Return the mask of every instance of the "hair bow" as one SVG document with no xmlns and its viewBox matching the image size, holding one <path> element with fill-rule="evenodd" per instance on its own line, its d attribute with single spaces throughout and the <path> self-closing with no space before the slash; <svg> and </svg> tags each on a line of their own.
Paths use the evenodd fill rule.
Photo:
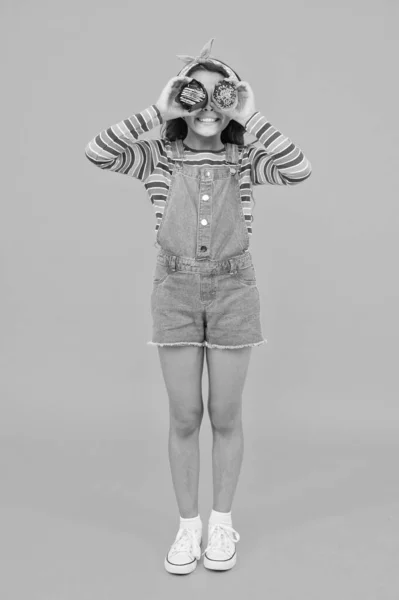
<svg viewBox="0 0 399 600">
<path fill-rule="evenodd" d="M 202 63 L 207 61 L 210 57 L 213 42 L 215 38 L 211 38 L 203 47 L 199 55 L 200 56 L 195 57 L 187 55 L 177 55 L 178 58 L 182 60 L 187 64 L 190 64 L 194 62 L 198 63 Z"/>
<path fill-rule="evenodd" d="M 200 56 L 195 57 L 187 55 L 177 55 L 177 57 L 187 64 L 180 70 L 179 75 L 184 76 L 194 66 L 209 61 L 223 68 L 224 71 L 228 73 L 228 78 L 236 82 L 240 81 L 240 77 L 227 65 L 219 60 L 211 57 L 210 55 L 212 47 L 213 42 L 215 38 L 211 38 L 203 47 L 199 55 Z"/>
</svg>

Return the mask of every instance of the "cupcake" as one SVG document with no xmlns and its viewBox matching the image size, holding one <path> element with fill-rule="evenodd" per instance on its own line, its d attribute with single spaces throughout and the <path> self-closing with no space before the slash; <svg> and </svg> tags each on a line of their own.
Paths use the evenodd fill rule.
<svg viewBox="0 0 399 600">
<path fill-rule="evenodd" d="M 237 91 L 235 83 L 230 81 L 222 80 L 215 86 L 213 94 L 213 100 L 216 106 L 221 110 L 225 109 L 229 109 L 233 107 L 236 103 L 238 98 Z"/>
<path fill-rule="evenodd" d="M 202 83 L 194 79 L 191 82 L 184 86 L 177 96 L 177 100 L 184 108 L 190 112 L 202 108 L 206 105 L 207 101 L 207 92 L 205 88 Z"/>
</svg>

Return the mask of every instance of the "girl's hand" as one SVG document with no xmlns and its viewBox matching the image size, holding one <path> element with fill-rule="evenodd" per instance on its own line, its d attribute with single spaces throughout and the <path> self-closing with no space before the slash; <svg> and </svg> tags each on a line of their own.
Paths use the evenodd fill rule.
<svg viewBox="0 0 399 600">
<path fill-rule="evenodd" d="M 186 76 L 176 76 L 169 80 L 165 87 L 162 91 L 156 105 L 164 121 L 176 118 L 195 115 L 201 111 L 201 108 L 190 112 L 186 109 L 175 99 L 183 87 L 185 85 L 194 79 Z"/>
<path fill-rule="evenodd" d="M 222 111 L 224 115 L 225 115 L 236 121 L 244 126 L 248 120 L 256 111 L 254 93 L 248 82 L 240 81 L 236 84 L 238 99 L 236 105 L 231 109 L 227 109 Z M 216 112 L 220 111 L 212 101 L 212 104 Z"/>
</svg>

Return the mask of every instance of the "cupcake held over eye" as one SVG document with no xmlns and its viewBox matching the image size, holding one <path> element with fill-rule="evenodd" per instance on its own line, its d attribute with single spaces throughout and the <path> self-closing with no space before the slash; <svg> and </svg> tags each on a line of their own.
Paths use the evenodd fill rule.
<svg viewBox="0 0 399 600">
<path fill-rule="evenodd" d="M 233 108 L 237 104 L 238 96 L 235 82 L 223 80 L 216 85 L 214 89 L 213 96 L 213 100 L 215 104 L 220 110 Z"/>
<path fill-rule="evenodd" d="M 202 83 L 194 79 L 191 82 L 184 86 L 177 96 L 177 100 L 183 107 L 190 112 L 202 108 L 206 105 L 207 101 L 207 93 L 205 88 Z"/>
</svg>

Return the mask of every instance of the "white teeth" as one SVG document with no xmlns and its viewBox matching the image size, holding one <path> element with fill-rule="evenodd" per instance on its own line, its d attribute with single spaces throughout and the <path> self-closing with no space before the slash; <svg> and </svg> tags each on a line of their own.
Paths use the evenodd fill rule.
<svg viewBox="0 0 399 600">
<path fill-rule="evenodd" d="M 215 122 L 218 120 L 216 119 L 198 119 L 202 122 Z"/>
</svg>

